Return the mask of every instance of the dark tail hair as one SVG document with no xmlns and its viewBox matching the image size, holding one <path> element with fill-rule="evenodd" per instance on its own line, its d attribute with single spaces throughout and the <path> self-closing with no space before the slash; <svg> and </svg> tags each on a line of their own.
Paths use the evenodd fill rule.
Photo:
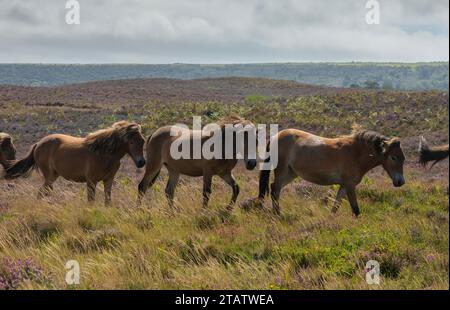
<svg viewBox="0 0 450 310">
<path fill-rule="evenodd" d="M 262 170 L 260 171 L 259 182 L 259 193 L 258 197 L 260 200 L 264 200 L 265 196 L 269 193 L 269 183 L 271 170 Z M 266 150 L 268 153 L 270 149 L 270 145 L 268 142 Z M 270 161 L 270 157 L 268 157 L 265 161 L 266 163 Z"/>
<path fill-rule="evenodd" d="M 28 153 L 25 158 L 13 162 L 12 165 L 7 168 L 5 178 L 8 179 L 13 179 L 24 176 L 24 177 L 28 176 L 31 171 L 36 168 L 36 165 L 34 157 L 34 152 L 36 148 L 36 144 L 32 146 L 32 147 Z"/>
<path fill-rule="evenodd" d="M 431 167 L 435 166 L 434 165 L 448 157 L 449 157 L 449 145 L 443 146 L 434 147 L 430 147 L 424 137 L 422 137 L 420 142 L 419 151 L 420 156 L 419 161 L 419 162 L 422 166 L 426 166 L 428 162 L 433 161 L 435 161 L 434 162 Z"/>
</svg>

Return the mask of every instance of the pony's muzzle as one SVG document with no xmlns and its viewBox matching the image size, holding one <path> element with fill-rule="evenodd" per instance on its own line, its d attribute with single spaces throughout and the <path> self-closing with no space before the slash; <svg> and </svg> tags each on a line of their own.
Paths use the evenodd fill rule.
<svg viewBox="0 0 450 310">
<path fill-rule="evenodd" d="M 245 160 L 245 165 L 247 170 L 252 170 L 256 167 L 257 163 L 256 159 Z"/>
<path fill-rule="evenodd" d="M 145 166 L 146 162 L 144 158 L 143 157 L 141 158 L 136 161 L 135 162 L 135 163 L 137 167 L 137 168 L 141 168 Z"/>
<path fill-rule="evenodd" d="M 405 184 L 405 180 L 403 176 L 404 175 L 399 174 L 395 174 L 392 180 L 393 180 L 393 185 L 396 187 L 400 187 L 404 185 Z"/>
</svg>

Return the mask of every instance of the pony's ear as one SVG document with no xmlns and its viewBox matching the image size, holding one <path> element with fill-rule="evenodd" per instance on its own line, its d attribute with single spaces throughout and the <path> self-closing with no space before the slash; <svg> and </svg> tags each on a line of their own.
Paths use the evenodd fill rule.
<svg viewBox="0 0 450 310">
<path fill-rule="evenodd" d="M 383 153 L 389 152 L 392 148 L 397 148 L 401 146 L 401 141 L 397 138 L 391 138 L 393 139 L 383 141 L 383 147 L 382 145 L 383 151 Z"/>
<path fill-rule="evenodd" d="M 399 138 L 393 138 L 389 140 L 388 143 L 390 148 L 399 147 L 400 147 L 401 143 Z"/>
<path fill-rule="evenodd" d="M 129 125 L 128 128 L 129 131 L 136 131 L 140 132 L 142 129 L 141 125 L 140 125 L 136 123 L 133 123 Z"/>
<path fill-rule="evenodd" d="M 401 145 L 401 141 L 397 138 L 393 138 L 391 141 L 391 147 L 400 147 Z"/>
</svg>

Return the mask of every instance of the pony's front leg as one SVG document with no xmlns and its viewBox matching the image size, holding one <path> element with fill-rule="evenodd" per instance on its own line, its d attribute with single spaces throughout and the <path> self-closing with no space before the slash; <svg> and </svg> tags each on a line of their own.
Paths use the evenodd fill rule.
<svg viewBox="0 0 450 310">
<path fill-rule="evenodd" d="M 357 200 L 356 192 L 356 188 L 354 186 L 350 186 L 345 188 L 347 195 L 349 201 L 351 206 L 352 210 L 354 216 L 357 217 L 359 216 L 360 212 Z"/>
<path fill-rule="evenodd" d="M 89 203 L 93 203 L 95 200 L 96 191 L 96 187 L 97 183 L 89 181 L 87 183 L 87 198 Z"/>
<path fill-rule="evenodd" d="M 233 192 L 231 200 L 228 205 L 227 208 L 228 211 L 231 211 L 233 208 L 235 204 L 240 191 L 239 187 L 233 175 L 231 173 L 229 174 L 220 176 L 232 189 Z"/>
<path fill-rule="evenodd" d="M 211 193 L 212 175 L 204 175 L 203 178 L 203 207 L 206 208 L 208 204 Z"/>
<path fill-rule="evenodd" d="M 111 195 L 113 182 L 114 178 L 110 178 L 110 179 L 103 181 L 104 185 L 105 202 L 104 200 L 104 202 L 106 207 L 110 206 L 111 204 Z"/>
<path fill-rule="evenodd" d="M 341 204 L 343 198 L 346 194 L 346 191 L 344 187 L 342 186 L 340 186 L 340 187 L 336 195 L 336 196 L 333 207 L 332 208 L 332 213 L 336 213 L 338 210 Z"/>
</svg>

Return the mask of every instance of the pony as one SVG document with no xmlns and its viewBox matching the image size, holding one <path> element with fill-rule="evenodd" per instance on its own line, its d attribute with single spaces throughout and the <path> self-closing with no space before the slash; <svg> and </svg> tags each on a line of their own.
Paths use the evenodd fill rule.
<svg viewBox="0 0 450 310">
<path fill-rule="evenodd" d="M 106 207 L 111 204 L 111 193 L 114 177 L 120 166 L 121 159 L 127 154 L 132 158 L 136 166 L 140 168 L 146 164 L 143 155 L 143 150 L 145 139 L 142 133 L 141 126 L 133 122 L 121 121 L 114 124 L 109 128 L 96 131 L 83 138 L 59 134 L 53 134 L 45 137 L 32 146 L 28 154 L 22 159 L 14 162 L 11 166 L 7 168 L 5 177 L 10 179 L 28 175 L 35 168 L 39 170 L 44 177 L 44 183 L 38 193 L 38 199 L 50 194 L 53 189 L 53 184 L 60 176 L 68 180 L 80 183 L 87 183 L 87 197 L 89 202 L 94 202 L 97 182 L 104 182 L 105 202 Z"/>
<path fill-rule="evenodd" d="M 189 150 L 191 154 L 189 158 L 179 158 L 175 159 L 171 154 L 171 147 L 174 142 L 182 143 L 184 142 L 191 146 L 194 145 L 196 139 L 200 141 L 202 148 L 211 136 L 205 133 L 205 130 L 192 130 L 175 126 L 167 126 L 157 129 L 148 139 L 146 145 L 146 152 L 147 162 L 145 174 L 140 183 L 138 189 L 139 193 L 138 206 L 147 189 L 153 185 L 159 176 L 162 166 L 166 167 L 169 173 L 169 177 L 165 191 L 170 207 L 173 207 L 174 194 L 180 175 L 184 175 L 203 178 L 203 208 L 207 207 L 211 193 L 212 176 L 218 176 L 230 186 L 232 190 L 232 197 L 227 207 L 227 211 L 231 211 L 237 199 L 240 189 L 232 172 L 238 161 L 237 150 L 238 146 L 236 140 L 237 132 L 233 132 L 232 137 L 232 145 L 225 145 L 225 132 L 228 125 L 234 126 L 239 125 L 252 131 L 256 132 L 256 128 L 251 122 L 236 115 L 232 115 L 221 120 L 216 124 L 218 129 L 217 133 L 221 139 L 222 147 L 222 156 L 218 156 L 213 158 L 205 158 L 203 151 L 199 159 L 193 159 L 193 147 Z M 244 133 L 245 137 L 242 141 L 245 151 L 242 155 L 245 165 L 248 170 L 252 170 L 257 166 L 256 155 L 256 150 L 254 159 L 248 151 L 248 147 L 249 135 Z M 232 156 L 228 157 L 223 156 L 226 147 L 233 147 L 233 151 Z M 176 135 L 172 134 L 177 131 Z"/>
<path fill-rule="evenodd" d="M 12 161 L 15 160 L 16 153 L 16 149 L 13 143 L 13 139 L 12 138 L 9 134 L 0 132 L 0 165 L 6 170 L 9 166 Z"/>
<path fill-rule="evenodd" d="M 436 164 L 441 161 L 449 157 L 449 145 L 445 145 L 434 147 L 430 147 L 427 142 L 425 138 L 422 136 L 420 141 L 419 148 L 419 163 L 425 168 L 430 161 L 434 161 L 431 166 L 430 168 L 431 168 Z"/>
<path fill-rule="evenodd" d="M 336 213 L 344 196 L 348 197 L 354 217 L 358 217 L 360 212 L 357 200 L 356 187 L 361 181 L 364 175 L 370 170 L 381 165 L 391 178 L 395 187 L 400 187 L 406 183 L 403 174 L 403 167 L 405 159 L 399 138 L 388 138 L 374 131 L 362 130 L 354 131 L 351 135 L 341 136 L 337 138 L 325 138 L 303 131 L 295 129 L 286 129 L 278 133 L 268 144 L 268 149 L 276 138 L 278 145 L 278 164 L 274 170 L 275 177 L 270 189 L 273 210 L 274 214 L 280 214 L 279 199 L 282 188 L 298 177 L 310 182 L 323 186 L 336 185 L 340 186 L 331 212 Z M 252 201 L 261 206 L 269 190 L 269 179 L 271 170 L 261 170 L 259 181 L 259 196 Z"/>
</svg>

